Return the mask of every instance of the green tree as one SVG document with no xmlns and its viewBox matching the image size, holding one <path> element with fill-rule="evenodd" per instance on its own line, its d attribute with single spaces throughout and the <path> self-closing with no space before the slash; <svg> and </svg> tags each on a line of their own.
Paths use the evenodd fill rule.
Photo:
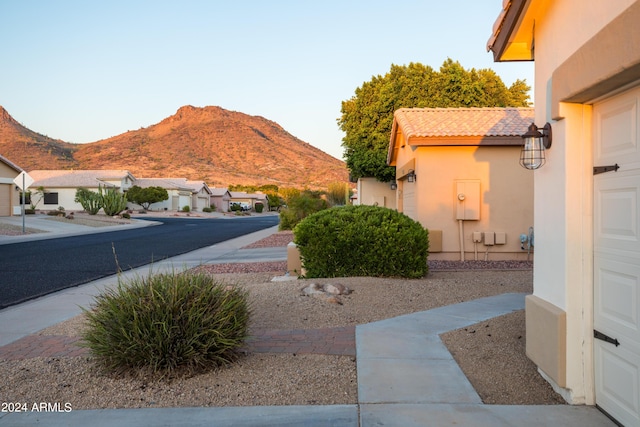
<svg viewBox="0 0 640 427">
<path fill-rule="evenodd" d="M 144 188 L 134 185 L 126 192 L 127 200 L 143 207 L 143 209 L 148 210 L 151 204 L 163 201 L 169 199 L 168 193 L 166 189 L 158 186 L 153 186 Z"/>
<path fill-rule="evenodd" d="M 390 71 L 384 76 L 376 76 L 355 90 L 355 95 L 350 99 L 342 102 L 341 116 L 338 120 L 338 125 L 345 133 L 342 144 L 347 165 L 353 178 L 374 177 L 383 182 L 387 182 L 395 179 L 395 168 L 386 165 L 387 153 L 395 109 L 404 108 L 495 107 L 529 107 L 529 87 L 524 80 L 517 80 L 508 88 L 495 72 L 489 69 L 465 70 L 458 62 L 447 58 L 438 72 L 429 66 L 413 63 L 404 66 L 392 65 Z"/>
</svg>

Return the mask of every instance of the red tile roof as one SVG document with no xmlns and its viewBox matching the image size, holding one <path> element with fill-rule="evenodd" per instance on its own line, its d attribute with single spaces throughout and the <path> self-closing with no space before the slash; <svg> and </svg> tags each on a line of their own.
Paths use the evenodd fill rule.
<svg viewBox="0 0 640 427">
<path fill-rule="evenodd" d="M 530 124 L 534 122 L 534 108 L 505 108 L 489 107 L 487 108 L 405 108 L 397 110 L 394 115 L 394 119 L 400 127 L 407 140 L 412 137 L 471 137 L 475 136 L 484 137 L 510 137 L 519 136 L 526 132 Z"/>
</svg>

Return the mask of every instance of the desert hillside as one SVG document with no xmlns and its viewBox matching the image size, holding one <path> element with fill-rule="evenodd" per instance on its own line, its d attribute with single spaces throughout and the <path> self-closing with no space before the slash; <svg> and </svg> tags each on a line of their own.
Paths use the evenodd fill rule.
<svg viewBox="0 0 640 427">
<path fill-rule="evenodd" d="M 82 144 L 73 144 L 43 136 L 22 126 L 0 106 L 0 154 L 26 170 L 45 169 L 128 169 L 137 177 L 184 177 L 194 180 L 204 180 L 211 186 L 219 187 L 234 184 L 274 184 L 281 186 L 308 187 L 314 189 L 325 189 L 330 182 L 347 182 L 348 173 L 345 163 L 327 154 L 290 134 L 277 124 L 262 117 L 248 115 L 213 106 L 203 108 L 183 106 L 173 115 L 154 125 L 99 141 Z"/>
</svg>

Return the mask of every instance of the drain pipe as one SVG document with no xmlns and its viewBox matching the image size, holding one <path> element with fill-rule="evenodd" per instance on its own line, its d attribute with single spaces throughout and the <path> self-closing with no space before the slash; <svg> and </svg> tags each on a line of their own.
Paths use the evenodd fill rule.
<svg viewBox="0 0 640 427">
<path fill-rule="evenodd" d="M 459 224 L 459 230 L 460 250 L 460 259 L 461 261 L 465 261 L 464 248 L 464 236 L 463 225 L 463 221 L 464 220 L 460 219 L 458 220 Z"/>
</svg>

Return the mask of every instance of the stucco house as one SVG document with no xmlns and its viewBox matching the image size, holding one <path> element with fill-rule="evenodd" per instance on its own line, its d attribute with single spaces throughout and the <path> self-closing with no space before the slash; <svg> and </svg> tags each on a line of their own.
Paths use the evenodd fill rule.
<svg viewBox="0 0 640 427">
<path fill-rule="evenodd" d="M 399 211 L 420 222 L 430 233 L 430 259 L 459 260 L 525 260 L 533 257 L 530 246 L 521 242 L 520 235 L 528 235 L 533 223 L 533 175 L 518 164 L 523 140 L 521 136 L 533 121 L 535 112 L 530 108 L 408 108 L 396 110 L 394 117 L 387 159 L 388 165 L 396 167 L 396 206 Z"/>
<path fill-rule="evenodd" d="M 534 171 L 534 217 L 536 257 L 534 267 L 534 292 L 526 298 L 527 353 L 545 377 L 570 403 L 596 405 L 624 426 L 640 426 L 640 25 L 640 0 L 591 0 L 586 4 L 581 0 L 505 0 L 487 45 L 496 61 L 535 61 L 535 124 L 540 127 L 549 122 L 552 129 L 551 146 L 545 150 L 546 164 Z"/>
<path fill-rule="evenodd" d="M 20 206 L 20 192 L 16 190 L 16 186 L 13 181 L 23 170 L 23 169 L 16 165 L 6 158 L 0 155 L 0 216 L 12 216 L 14 213 L 14 207 Z"/>
<path fill-rule="evenodd" d="M 191 205 L 193 210 L 200 211 L 204 208 L 209 208 L 211 205 L 211 190 L 208 186 L 205 181 L 200 181 L 186 180 L 186 185 L 192 189 L 192 203 Z"/>
<path fill-rule="evenodd" d="M 155 203 L 150 206 L 150 210 L 167 210 L 176 211 L 181 210 L 186 206 L 192 209 L 192 198 L 194 186 L 188 184 L 187 180 L 183 178 L 138 178 L 134 184 L 142 188 L 155 187 L 161 187 L 167 190 L 169 198 L 164 201 Z M 141 207 L 135 204 L 129 203 L 133 209 L 141 209 Z"/>
<path fill-rule="evenodd" d="M 37 204 L 36 208 L 44 210 L 55 210 L 62 206 L 67 211 L 83 210 L 82 206 L 74 201 L 77 188 L 82 187 L 92 191 L 98 191 L 98 187 L 107 188 L 117 188 L 122 193 L 132 186 L 137 179 L 127 170 L 33 170 L 28 172 L 35 182 L 30 186 L 31 190 L 44 186 L 45 192 L 44 196 Z M 34 203 L 38 200 L 31 199 Z"/>
<path fill-rule="evenodd" d="M 214 205 L 217 212 L 229 212 L 229 203 L 231 199 L 231 194 L 227 188 L 212 188 L 210 198 L 212 207 Z"/>
<path fill-rule="evenodd" d="M 251 210 L 255 209 L 256 203 L 262 203 L 265 210 L 268 210 L 268 205 L 266 195 L 262 193 L 231 192 L 230 191 L 230 196 L 229 205 L 236 203 Z"/>
</svg>

